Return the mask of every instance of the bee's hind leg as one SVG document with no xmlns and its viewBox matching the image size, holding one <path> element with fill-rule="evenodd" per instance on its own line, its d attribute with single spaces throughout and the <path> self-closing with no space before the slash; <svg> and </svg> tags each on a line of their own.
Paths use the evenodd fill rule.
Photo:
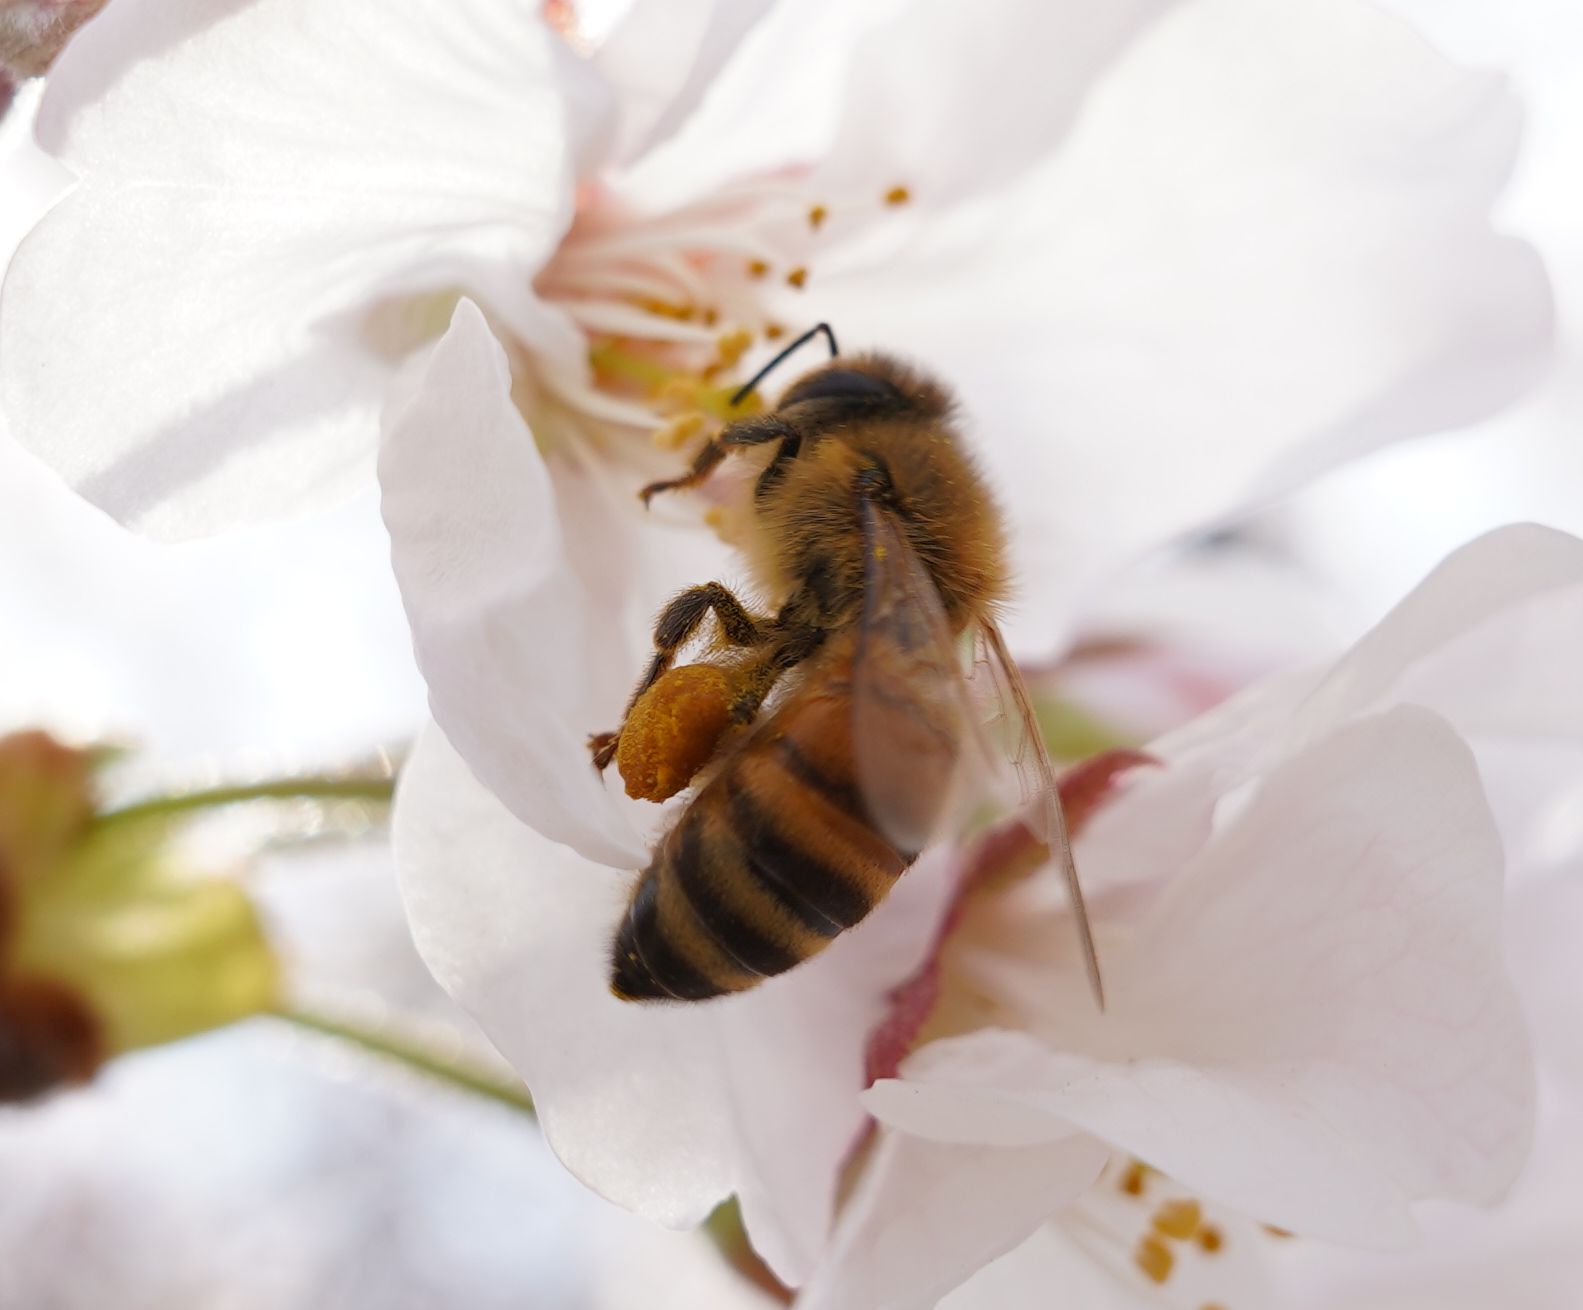
<svg viewBox="0 0 1583 1310">
<path fill-rule="evenodd" d="M 718 581 L 690 587 L 674 597 L 660 614 L 654 630 L 655 653 L 648 668 L 629 699 L 623 718 L 624 722 L 636 703 L 671 666 L 679 649 L 693 636 L 708 613 L 713 611 L 727 643 L 740 647 L 758 646 L 770 640 L 771 632 L 766 620 L 754 617 L 730 591 Z M 595 767 L 602 772 L 614 759 L 621 733 L 617 731 L 591 734 L 588 743 Z"/>
</svg>

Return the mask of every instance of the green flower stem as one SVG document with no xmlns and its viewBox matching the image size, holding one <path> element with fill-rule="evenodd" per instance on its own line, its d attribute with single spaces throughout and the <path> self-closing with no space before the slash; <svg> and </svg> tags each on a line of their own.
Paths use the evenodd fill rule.
<svg viewBox="0 0 1583 1310">
<path fill-rule="evenodd" d="M 92 822 L 95 830 L 120 823 L 162 818 L 244 802 L 264 800 L 297 800 L 389 802 L 393 794 L 396 779 L 390 776 L 340 776 L 308 775 L 252 784 L 230 785 L 156 797 L 103 812 Z"/>
<path fill-rule="evenodd" d="M 440 1052 L 432 1045 L 388 1026 L 368 1027 L 350 1021 L 294 1007 L 281 1007 L 271 1012 L 276 1017 L 297 1027 L 354 1045 L 456 1088 L 494 1101 L 530 1116 L 534 1115 L 534 1106 L 526 1087 Z"/>
</svg>

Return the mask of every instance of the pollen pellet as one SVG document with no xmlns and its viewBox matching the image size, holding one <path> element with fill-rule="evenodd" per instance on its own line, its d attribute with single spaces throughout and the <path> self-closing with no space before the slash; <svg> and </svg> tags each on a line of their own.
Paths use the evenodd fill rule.
<svg viewBox="0 0 1583 1310">
<path fill-rule="evenodd" d="M 1150 1220 L 1156 1232 L 1166 1237 L 1181 1240 L 1191 1238 L 1198 1229 L 1202 1215 L 1201 1207 L 1195 1199 L 1167 1201 L 1157 1209 Z"/>
<path fill-rule="evenodd" d="M 622 728 L 615 759 L 628 796 L 661 802 L 682 790 L 715 753 L 722 739 L 731 728 L 732 682 L 726 671 L 712 664 L 693 664 L 667 670 L 634 704 Z"/>
<path fill-rule="evenodd" d="M 884 194 L 884 201 L 887 205 L 896 206 L 908 203 L 911 198 L 910 190 L 905 186 L 898 185 L 891 188 Z"/>
<path fill-rule="evenodd" d="M 1174 1256 L 1163 1240 L 1150 1233 L 1141 1239 L 1134 1253 L 1135 1263 L 1145 1275 L 1157 1284 L 1163 1284 L 1169 1277 L 1174 1264 Z"/>
<path fill-rule="evenodd" d="M 1200 1248 L 1207 1254 L 1217 1253 L 1224 1245 L 1224 1237 L 1219 1229 L 1211 1225 L 1203 1225 L 1196 1234 L 1196 1241 Z"/>
<path fill-rule="evenodd" d="M 790 271 L 786 277 L 786 282 L 794 288 L 801 289 L 805 286 L 808 275 L 808 268 L 799 266 Z"/>
</svg>

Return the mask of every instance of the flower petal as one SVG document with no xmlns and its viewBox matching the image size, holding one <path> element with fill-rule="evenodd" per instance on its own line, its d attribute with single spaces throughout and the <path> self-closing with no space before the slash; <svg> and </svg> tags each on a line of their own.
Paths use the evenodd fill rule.
<svg viewBox="0 0 1583 1310">
<path fill-rule="evenodd" d="M 1110 1155 L 1105 1145 L 1082 1133 L 1018 1150 L 934 1142 L 883 1130 L 865 1165 L 859 1185 L 847 1202 L 821 1267 L 797 1299 L 800 1310 L 927 1310 L 986 1264 L 1013 1249 L 1055 1211 L 1081 1194 L 1102 1172 Z"/>
<path fill-rule="evenodd" d="M 476 780 L 438 731 L 421 738 L 403 776 L 393 826 L 403 894 L 417 945 L 437 979 L 476 1019 L 530 1085 L 551 1145 L 569 1169 L 603 1196 L 673 1227 L 696 1225 L 726 1194 L 737 1192 L 754 1245 L 782 1278 L 795 1283 L 807 1277 L 830 1228 L 840 1165 L 866 1120 L 859 1100 L 868 1035 L 882 1017 L 886 992 L 914 971 L 930 945 L 949 893 L 943 867 L 921 861 L 868 919 L 807 964 L 742 995 L 703 1004 L 639 1005 L 616 1000 L 608 990 L 608 951 L 626 900 L 626 882 L 546 840 L 514 819 Z"/>
<path fill-rule="evenodd" d="M 959 388 L 990 473 L 1011 515 L 1023 592 L 1011 629 L 1019 650 L 1044 653 L 1063 636 L 1073 600 L 1102 573 L 1149 546 L 1209 522 L 1383 441 L 1472 420 L 1512 398 L 1538 374 L 1550 340 L 1551 308 L 1547 279 L 1531 248 L 1492 232 L 1487 215 L 1517 149 L 1518 111 L 1503 81 L 1454 68 L 1397 20 L 1354 0 L 1306 0 L 1272 7 L 1253 0 L 1201 0 L 1177 5 L 1140 35 L 1090 94 L 1062 150 L 1002 194 L 919 227 L 903 248 L 816 268 L 800 311 L 838 323 L 845 343 L 891 347 L 917 357 Z"/>
<path fill-rule="evenodd" d="M 465 299 L 457 308 L 450 329 L 390 404 L 379 463 L 383 515 L 392 540 L 392 559 L 435 718 L 478 777 L 522 820 L 594 860 L 629 870 L 647 861 L 641 842 L 589 761 L 583 740 L 610 707 L 600 699 L 593 669 L 600 659 L 599 627 L 585 606 L 588 594 L 568 565 L 554 487 L 531 434 L 510 398 L 511 379 L 505 356 L 477 307 Z"/>
<path fill-rule="evenodd" d="M 79 33 L 53 70 L 37 125 L 39 140 L 83 178 L 22 245 L 7 278 L 0 328 L 4 402 L 15 433 L 93 501 L 121 519 L 164 537 L 207 531 L 246 519 L 302 509 L 342 494 L 367 475 L 385 366 L 360 319 L 375 298 L 460 286 L 489 287 L 499 313 L 524 318 L 531 312 L 531 278 L 570 218 L 566 128 L 547 35 L 530 7 L 468 1 L 439 10 L 409 1 L 352 0 L 329 7 L 306 0 L 120 0 Z"/>
<path fill-rule="evenodd" d="M 669 139 L 680 128 L 710 88 L 717 73 L 770 7 L 772 0 L 637 0 L 593 56 L 593 65 L 609 79 L 619 95 L 611 162 L 618 165 L 631 163 Z"/>
<path fill-rule="evenodd" d="M 1540 525 L 1526 524 L 1497 529 L 1454 551 L 1339 662 L 1301 706 L 1292 733 L 1299 739 L 1318 734 L 1334 723 L 1392 699 L 1428 705 L 1467 731 L 1583 736 L 1583 687 L 1576 675 L 1576 653 L 1583 649 L 1583 540 Z"/>
<path fill-rule="evenodd" d="M 813 170 L 813 185 L 834 194 L 877 198 L 888 186 L 901 183 L 931 206 L 944 206 L 986 192 L 1016 176 L 1055 149 L 1070 130 L 1091 87 L 1135 37 L 1172 4 L 1170 0 L 1114 0 L 1103 5 L 1033 4 L 1011 0 L 964 6 L 952 0 L 913 0 L 859 38 L 852 56 L 834 146 Z"/>
<path fill-rule="evenodd" d="M 865 1099 L 882 1120 L 937 1139 L 1013 1145 L 1059 1136 L 1074 1122 L 1167 1172 L 1191 1190 L 1283 1227 L 1367 1246 L 1402 1240 L 1414 1231 L 1407 1203 L 1426 1196 L 1490 1202 L 1509 1184 L 1527 1149 L 1532 1123 L 1532 1072 L 1520 1014 L 1499 954 L 1501 852 L 1469 753 L 1442 721 L 1423 710 L 1404 708 L 1347 727 L 1278 767 L 1198 859 L 1185 869 L 1126 948 L 1107 955 L 1109 1006 L 1103 1020 L 1074 1013 L 1053 1024 L 1048 1046 L 1025 1034 L 990 1030 L 926 1047 L 903 1066 L 904 1082 L 877 1085 Z"/>
</svg>

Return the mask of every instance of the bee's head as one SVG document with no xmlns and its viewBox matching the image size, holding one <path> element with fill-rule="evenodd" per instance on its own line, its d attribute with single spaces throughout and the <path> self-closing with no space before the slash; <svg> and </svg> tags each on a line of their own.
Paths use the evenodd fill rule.
<svg viewBox="0 0 1583 1310">
<path fill-rule="evenodd" d="M 820 323 L 794 340 L 767 363 L 732 397 L 732 406 L 739 404 L 776 368 L 803 345 L 822 333 L 828 343 L 833 361 L 801 377 L 782 395 L 775 412 L 817 413 L 821 419 L 873 416 L 880 413 L 903 411 L 917 417 L 942 418 L 951 409 L 951 400 L 945 389 L 925 375 L 887 355 L 873 352 L 840 358 L 834 332 L 828 323 Z"/>
<path fill-rule="evenodd" d="M 869 352 L 836 360 L 799 378 L 781 397 L 775 412 L 816 417 L 815 421 L 842 421 L 896 415 L 913 419 L 940 420 L 952 409 L 952 401 L 946 390 L 925 373 L 883 353 Z"/>
</svg>

